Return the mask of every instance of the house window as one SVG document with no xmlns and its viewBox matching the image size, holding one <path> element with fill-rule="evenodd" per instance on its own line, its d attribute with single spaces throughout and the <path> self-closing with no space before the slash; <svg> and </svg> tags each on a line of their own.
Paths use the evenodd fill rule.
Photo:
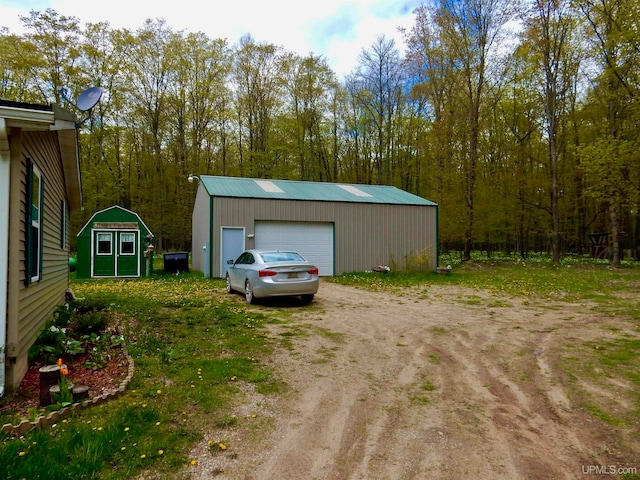
<svg viewBox="0 0 640 480">
<path fill-rule="evenodd" d="M 135 233 L 120 233 L 120 255 L 135 255 Z"/>
<path fill-rule="evenodd" d="M 112 255 L 112 233 L 97 233 L 97 255 Z"/>
<path fill-rule="evenodd" d="M 27 195 L 26 248 L 25 250 L 26 260 L 26 285 L 39 281 L 41 278 L 42 258 L 43 192 L 44 181 L 41 173 L 33 163 L 29 161 L 28 170 Z"/>
<path fill-rule="evenodd" d="M 66 201 L 62 198 L 60 208 L 60 216 L 61 220 L 60 225 L 61 230 L 60 231 L 60 248 L 64 250 L 67 249 L 67 240 L 68 222 Z"/>
</svg>

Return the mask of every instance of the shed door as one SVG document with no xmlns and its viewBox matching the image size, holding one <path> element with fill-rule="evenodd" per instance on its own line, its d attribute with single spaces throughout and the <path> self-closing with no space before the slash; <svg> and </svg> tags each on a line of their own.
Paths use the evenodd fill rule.
<svg viewBox="0 0 640 480">
<path fill-rule="evenodd" d="M 139 256 L 139 231 L 116 231 L 118 230 L 105 231 L 95 230 L 93 233 L 93 277 L 136 277 L 140 275 L 139 267 L 140 263 Z"/>
<path fill-rule="evenodd" d="M 257 221 L 255 225 L 255 248 L 268 249 L 293 250 L 299 252 L 309 261 L 317 266 L 321 276 L 332 276 L 334 271 L 334 227 L 332 223 L 310 222 L 291 222 Z"/>
<path fill-rule="evenodd" d="M 244 251 L 245 245 L 244 239 L 245 237 L 245 232 L 244 227 L 222 227 L 221 232 L 221 277 L 225 278 L 228 266 L 227 263 L 228 260 L 236 260 L 240 254 Z"/>
<path fill-rule="evenodd" d="M 139 231 L 132 231 L 128 232 L 122 231 L 117 231 L 117 238 L 118 252 L 116 261 L 117 267 L 117 276 L 130 277 L 136 277 L 140 275 L 139 266 L 140 268 L 139 245 Z"/>
<path fill-rule="evenodd" d="M 115 232 L 111 231 L 94 231 L 92 240 L 93 246 L 93 276 L 115 276 L 116 255 L 114 245 L 114 236 Z"/>
</svg>

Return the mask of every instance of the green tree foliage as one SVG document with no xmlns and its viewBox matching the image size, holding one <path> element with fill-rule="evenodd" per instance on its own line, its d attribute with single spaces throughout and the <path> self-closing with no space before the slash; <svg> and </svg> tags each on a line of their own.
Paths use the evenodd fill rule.
<svg viewBox="0 0 640 480">
<path fill-rule="evenodd" d="M 236 96 L 235 100 L 237 125 L 240 175 L 252 177 L 275 178 L 286 175 L 289 170 L 287 159 L 271 141 L 275 130 L 274 123 L 281 107 L 283 84 L 281 75 L 282 53 L 280 48 L 272 44 L 256 43 L 250 35 L 242 38 L 235 51 L 234 63 L 232 75 L 236 89 Z"/>
<path fill-rule="evenodd" d="M 544 105 L 543 130 L 546 137 L 548 184 L 545 189 L 549 192 L 548 212 L 550 217 L 550 240 L 553 259 L 557 262 L 560 258 L 561 223 L 560 208 L 561 193 L 564 189 L 561 174 L 561 170 L 568 154 L 565 144 L 569 109 L 574 103 L 572 101 L 579 68 L 579 45 L 573 40 L 577 33 L 577 24 L 576 13 L 571 9 L 568 1 L 537 0 L 533 3 L 531 11 L 526 18 L 526 26 L 523 37 L 529 61 L 535 65 L 540 73 L 539 90 L 540 103 Z"/>
<path fill-rule="evenodd" d="M 597 184 L 589 189 L 601 203 L 606 204 L 609 214 L 609 229 L 611 233 L 612 253 L 612 262 L 619 265 L 621 256 L 620 245 L 624 235 L 621 225 L 631 205 L 635 205 L 636 229 L 638 225 L 637 172 L 640 159 L 637 152 L 638 92 L 638 76 L 640 64 L 640 45 L 639 24 L 640 4 L 635 0 L 604 0 L 600 1 L 580 0 L 578 5 L 587 22 L 587 30 L 595 56 L 591 60 L 596 68 L 592 79 L 594 86 L 590 111 L 594 128 L 590 128 L 581 150 L 584 167 L 592 179 L 594 171 L 599 173 Z"/>
<path fill-rule="evenodd" d="M 77 18 L 63 16 L 50 9 L 24 16 L 25 35 L 0 30 L 0 98 L 19 102 L 56 103 L 76 112 L 81 121 L 80 152 L 85 210 L 72 219 L 72 231 L 77 231 L 95 211 L 117 204 L 140 213 L 155 234 L 157 249 L 189 250 L 195 186 L 186 181 L 188 173 L 201 174 L 394 185 L 440 204 L 439 229 L 442 250 L 460 249 L 468 259 L 471 249 L 518 251 L 524 257 L 531 251 L 549 251 L 557 261 L 565 252 L 584 252 L 590 231 L 611 231 L 611 260 L 618 264 L 624 248 L 637 245 L 640 226 L 640 165 L 637 142 L 640 33 L 637 0 L 565 1 L 536 0 L 519 6 L 503 0 L 431 1 L 414 10 L 415 25 L 406 31 L 404 49 L 382 35 L 362 51 L 350 74 L 339 80 L 324 58 L 313 54 L 303 57 L 246 35 L 235 46 L 203 34 L 173 31 L 163 19 L 148 20 L 136 31 L 111 28 L 107 22 L 81 26 Z M 105 91 L 101 101 L 88 112 L 77 111 L 74 102 L 80 91 L 98 85 Z M 520 12 L 514 32 L 505 27 L 514 24 L 514 6 Z"/>
<path fill-rule="evenodd" d="M 338 84 L 334 74 L 323 58 L 310 55 L 304 58 L 290 54 L 283 63 L 287 96 L 286 106 L 283 114 L 282 123 L 289 127 L 284 129 L 284 147 L 288 147 L 292 165 L 297 166 L 297 170 L 290 173 L 291 178 L 312 181 L 332 181 L 337 178 L 337 158 L 331 132 L 332 125 L 331 107 Z"/>
</svg>

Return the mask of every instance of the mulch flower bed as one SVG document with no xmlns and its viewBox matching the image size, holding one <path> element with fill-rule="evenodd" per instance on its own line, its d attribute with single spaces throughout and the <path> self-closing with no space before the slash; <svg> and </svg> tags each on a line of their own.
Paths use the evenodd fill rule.
<svg viewBox="0 0 640 480">
<path fill-rule="evenodd" d="M 125 351 L 121 349 L 103 368 L 94 370 L 84 367 L 90 355 L 85 354 L 75 357 L 72 362 L 67 362 L 67 367 L 69 371 L 68 378 L 75 386 L 84 385 L 89 387 L 89 398 L 113 392 L 117 389 L 128 374 L 128 363 Z M 0 425 L 4 423 L 18 423 L 23 419 L 33 419 L 34 415 L 43 415 L 48 412 L 40 406 L 40 375 L 39 370 L 45 364 L 33 364 L 29 369 L 17 390 L 0 398 Z"/>
</svg>

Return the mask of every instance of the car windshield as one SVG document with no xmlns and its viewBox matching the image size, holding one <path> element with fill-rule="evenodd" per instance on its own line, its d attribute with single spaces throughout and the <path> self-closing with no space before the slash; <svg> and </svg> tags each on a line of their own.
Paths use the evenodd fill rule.
<svg viewBox="0 0 640 480">
<path fill-rule="evenodd" d="M 270 262 L 289 262 L 293 261 L 298 262 L 303 262 L 306 260 L 296 252 L 266 252 L 261 254 L 262 258 L 265 263 Z"/>
</svg>

